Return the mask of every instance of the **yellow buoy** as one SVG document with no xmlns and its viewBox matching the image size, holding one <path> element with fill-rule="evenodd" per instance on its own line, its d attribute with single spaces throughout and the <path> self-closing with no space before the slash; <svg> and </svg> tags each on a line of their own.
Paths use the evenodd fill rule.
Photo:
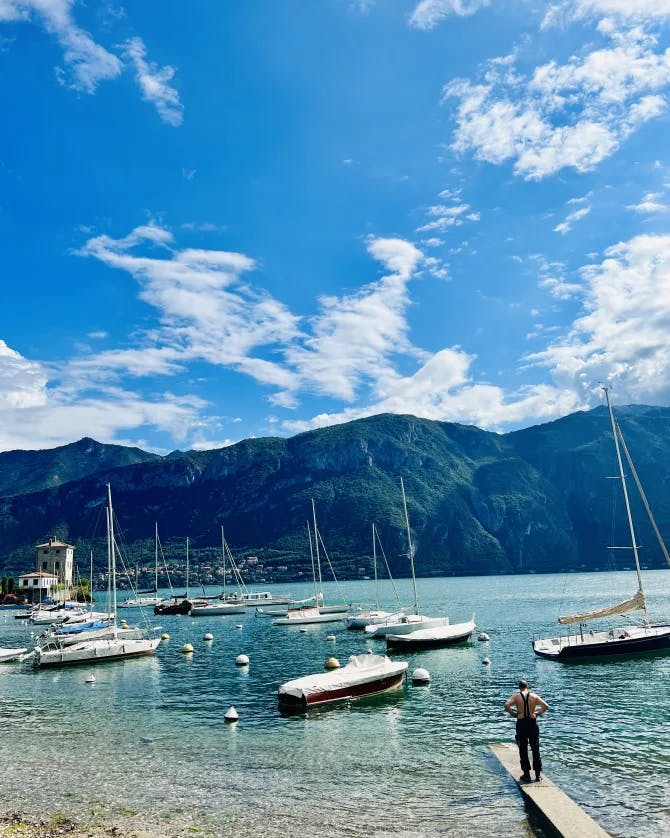
<svg viewBox="0 0 670 838">
<path fill-rule="evenodd" d="M 192 654 L 194 650 L 193 645 L 189 643 L 187 643 L 182 646 L 181 652 L 185 654 Z"/>
<path fill-rule="evenodd" d="M 166 641 L 170 639 L 170 637 L 169 633 L 166 632 L 161 635 L 161 640 Z"/>
<path fill-rule="evenodd" d="M 340 663 L 338 659 L 334 657 L 331 657 L 326 660 L 324 665 L 326 669 L 336 669 L 340 667 Z"/>
</svg>

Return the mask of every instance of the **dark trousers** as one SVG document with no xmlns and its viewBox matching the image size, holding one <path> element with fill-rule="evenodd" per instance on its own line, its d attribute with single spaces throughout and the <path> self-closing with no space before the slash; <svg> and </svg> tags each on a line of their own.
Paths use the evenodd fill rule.
<svg viewBox="0 0 670 838">
<path fill-rule="evenodd" d="M 528 753 L 528 745 L 530 744 L 532 753 L 533 771 L 537 773 L 541 772 L 542 766 L 539 745 L 539 729 L 536 719 L 524 718 L 516 721 L 516 738 L 519 750 L 521 770 L 525 773 L 529 773 L 531 769 Z"/>
</svg>

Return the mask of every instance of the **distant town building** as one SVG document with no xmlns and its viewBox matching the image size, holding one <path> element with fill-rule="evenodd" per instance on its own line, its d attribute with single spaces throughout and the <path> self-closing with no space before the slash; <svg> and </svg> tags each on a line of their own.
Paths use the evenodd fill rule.
<svg viewBox="0 0 670 838">
<path fill-rule="evenodd" d="M 37 546 L 37 571 L 57 577 L 58 583 L 70 588 L 73 584 L 74 546 L 58 540 L 52 537 L 45 543 Z"/>
<path fill-rule="evenodd" d="M 50 596 L 52 590 L 58 583 L 58 577 L 50 573 L 39 571 L 20 575 L 18 578 L 18 592 L 29 596 L 30 601 L 35 602 Z"/>
</svg>

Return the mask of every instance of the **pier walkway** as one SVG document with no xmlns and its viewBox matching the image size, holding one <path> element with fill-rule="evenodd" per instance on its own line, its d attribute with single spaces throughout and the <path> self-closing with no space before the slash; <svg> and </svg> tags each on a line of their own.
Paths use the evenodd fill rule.
<svg viewBox="0 0 670 838">
<path fill-rule="evenodd" d="M 524 783 L 519 781 L 520 772 L 518 749 L 512 744 L 495 744 L 490 746 L 491 751 L 517 784 L 522 793 L 525 803 L 530 805 L 554 834 L 563 838 L 610 838 L 609 834 L 575 802 L 543 774 L 541 782 Z"/>
</svg>

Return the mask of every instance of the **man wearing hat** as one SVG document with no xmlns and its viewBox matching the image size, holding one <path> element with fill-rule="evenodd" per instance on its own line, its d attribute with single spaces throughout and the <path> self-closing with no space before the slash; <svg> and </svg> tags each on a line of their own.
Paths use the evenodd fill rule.
<svg viewBox="0 0 670 838">
<path fill-rule="evenodd" d="M 504 708 L 507 713 L 516 719 L 516 740 L 518 745 L 522 772 L 521 781 L 530 783 L 531 779 L 530 771 L 531 767 L 528 755 L 528 745 L 530 744 L 532 755 L 532 765 L 536 781 L 540 781 L 542 766 L 539 745 L 539 729 L 536 719 L 548 710 L 548 704 L 538 695 L 529 691 L 528 683 L 524 680 L 519 680 L 519 692 L 514 693 L 506 702 Z"/>
</svg>

